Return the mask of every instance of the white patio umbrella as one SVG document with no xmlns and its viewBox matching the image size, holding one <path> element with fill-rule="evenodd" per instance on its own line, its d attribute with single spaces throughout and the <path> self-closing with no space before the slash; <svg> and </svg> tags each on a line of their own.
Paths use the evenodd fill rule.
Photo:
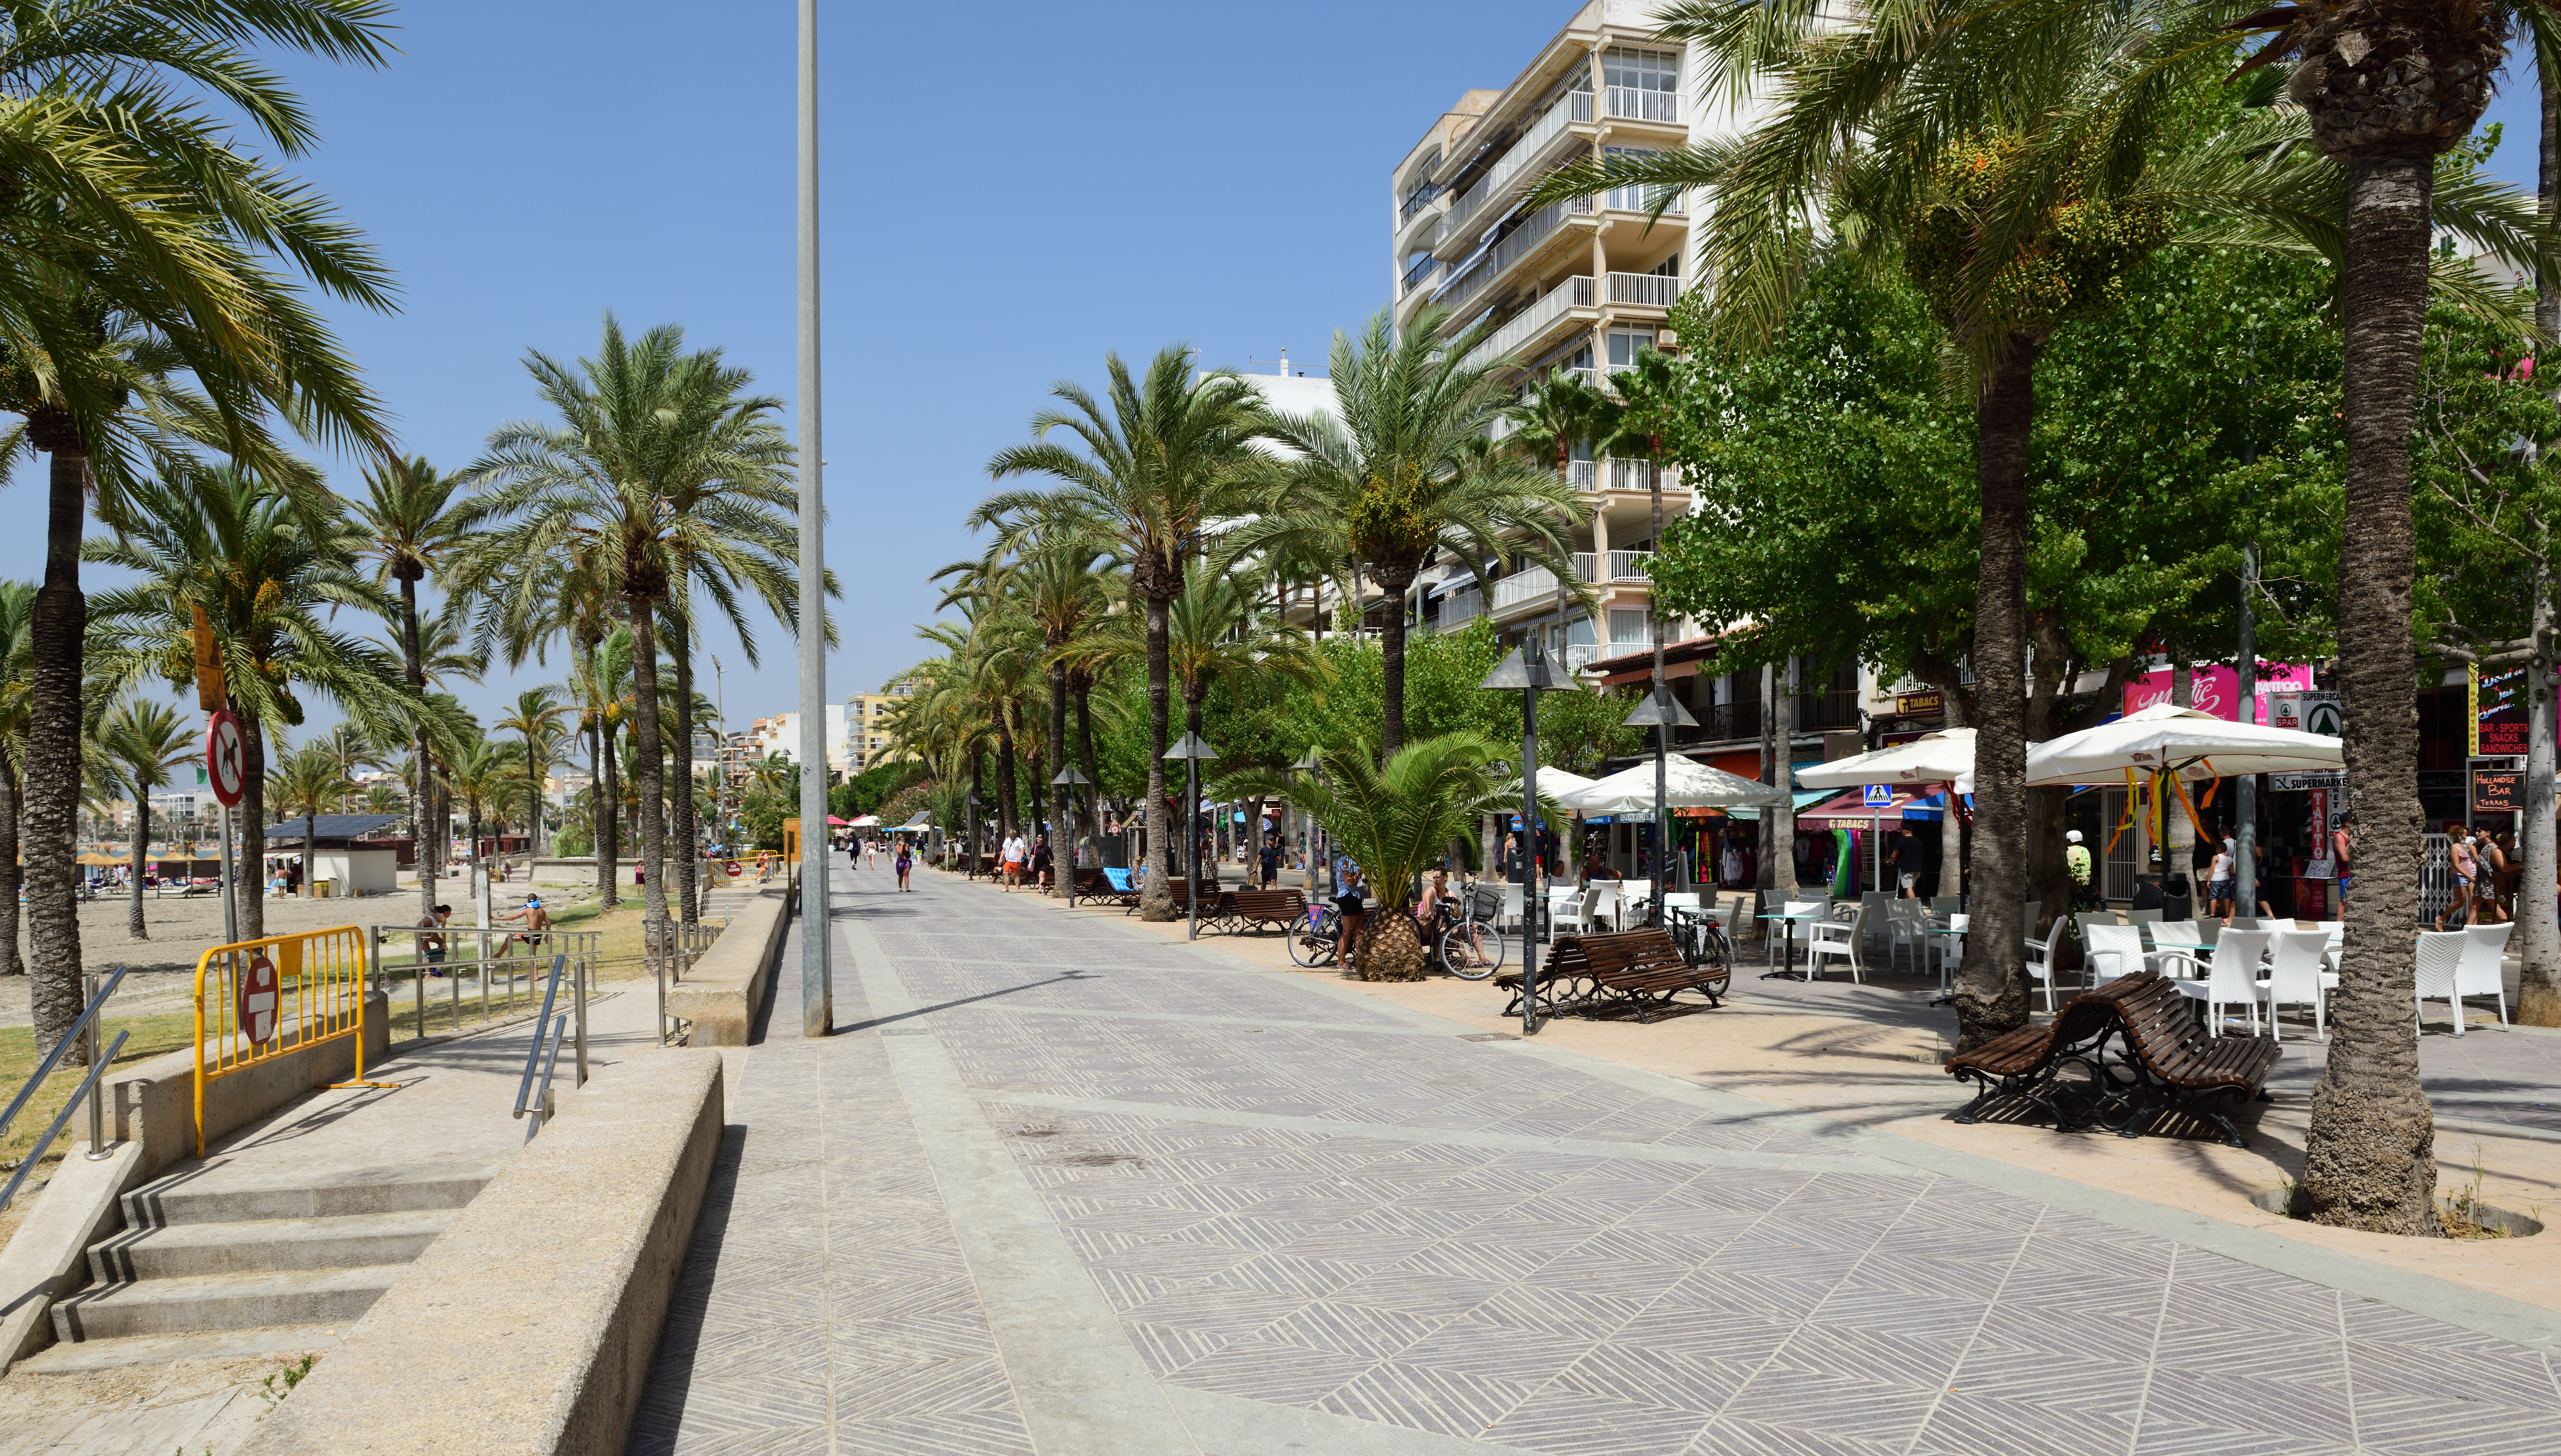
<svg viewBox="0 0 2561 1456">
<path fill-rule="evenodd" d="M 1843 788 L 1877 784 L 1904 784 L 1966 781 L 1969 786 L 1974 766 L 1975 728 L 1955 728 L 1929 734 L 1907 742 L 1796 770 L 1795 783 L 1806 788 Z"/>
<path fill-rule="evenodd" d="M 1744 805 L 1776 805 L 1787 797 L 1771 786 L 1678 756 L 1665 763 L 1667 807 L 1726 807 Z M 1648 761 L 1603 778 L 1576 793 L 1557 795 L 1561 805 L 1586 815 L 1651 814 L 1655 803 L 1655 763 Z"/>
<path fill-rule="evenodd" d="M 1590 787 L 1596 780 L 1548 765 L 1541 765 L 1536 772 L 1537 787 L 1542 796 L 1564 803 L 1570 795 Z M 1519 781 L 1513 780 L 1516 789 Z"/>
<path fill-rule="evenodd" d="M 2173 770 L 2184 780 L 2341 768 L 2341 739 L 2320 734 L 2224 720 L 2195 710 L 2159 704 L 2105 725 L 2030 746 L 2026 762 L 2026 782 L 2030 787 L 2121 782 L 2129 768 L 2141 773 Z"/>
</svg>

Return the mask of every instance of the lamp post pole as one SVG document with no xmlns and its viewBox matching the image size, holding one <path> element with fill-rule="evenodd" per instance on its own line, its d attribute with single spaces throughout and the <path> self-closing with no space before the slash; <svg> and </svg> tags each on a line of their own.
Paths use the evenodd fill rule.
<svg viewBox="0 0 2561 1456">
<path fill-rule="evenodd" d="M 1076 820 L 1075 790 L 1077 786 L 1090 784 L 1090 780 L 1073 766 L 1068 765 L 1051 782 L 1060 792 L 1061 805 L 1065 811 L 1063 817 L 1070 826 L 1068 854 L 1064 869 L 1066 875 L 1068 906 L 1073 910 L 1076 899 L 1076 869 L 1074 853 L 1074 827 Z M 1053 866 L 1059 865 L 1059 857 L 1053 849 Z"/>
<path fill-rule="evenodd" d="M 1506 657 L 1479 686 L 1488 690 L 1522 692 L 1522 759 L 1523 972 L 1521 1003 L 1524 1036 L 1534 1036 L 1538 1029 L 1538 946 L 1539 912 L 1543 902 L 1538 884 L 1537 828 L 1538 824 L 1536 707 L 1538 690 L 1556 686 L 1535 635 Z"/>
<path fill-rule="evenodd" d="M 1202 760 L 1215 760 L 1218 756 L 1198 734 L 1189 731 L 1165 754 L 1167 761 L 1181 759 L 1185 765 L 1186 796 L 1184 817 L 1188 841 L 1184 860 L 1188 885 L 1186 896 L 1187 916 L 1187 939 L 1197 940 L 1197 902 L 1200 884 L 1197 861 L 1199 796 L 1197 765 Z"/>
<path fill-rule="evenodd" d="M 816 0 L 799 0 L 797 36 L 797 287 L 798 360 L 796 439 L 798 459 L 799 707 L 802 719 L 800 795 L 803 1036 L 824 1037 L 832 1028 L 827 843 L 825 625 L 821 540 L 823 502 L 820 404 Z M 809 850 L 813 833 L 820 851 Z"/>
<path fill-rule="evenodd" d="M 1652 907 L 1653 923 L 1664 924 L 1664 896 L 1668 891 L 1664 869 L 1670 853 L 1667 795 L 1668 738 L 1673 727 L 1694 726 L 1696 720 L 1673 698 L 1667 687 L 1658 681 L 1645 700 L 1623 720 L 1623 726 L 1654 728 L 1656 748 L 1654 811 L 1655 844 L 1651 877 L 1654 883 Z"/>
</svg>

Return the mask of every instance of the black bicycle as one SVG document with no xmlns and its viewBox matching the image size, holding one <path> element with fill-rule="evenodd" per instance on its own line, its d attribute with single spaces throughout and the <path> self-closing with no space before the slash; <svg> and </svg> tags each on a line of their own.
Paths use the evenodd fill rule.
<svg viewBox="0 0 2561 1456">
<path fill-rule="evenodd" d="M 1457 979 L 1481 982 L 1501 969 L 1508 956 L 1508 938 L 1499 925 L 1500 891 L 1472 886 L 1464 897 L 1465 910 L 1461 912 L 1456 901 L 1446 902 L 1433 938 L 1433 958 L 1438 967 Z"/>
<path fill-rule="evenodd" d="M 1294 964 L 1309 968 L 1335 964 L 1338 955 L 1341 928 L 1339 912 L 1333 904 L 1321 901 L 1308 906 L 1305 916 L 1293 925 L 1288 937 L 1289 953 Z"/>
</svg>

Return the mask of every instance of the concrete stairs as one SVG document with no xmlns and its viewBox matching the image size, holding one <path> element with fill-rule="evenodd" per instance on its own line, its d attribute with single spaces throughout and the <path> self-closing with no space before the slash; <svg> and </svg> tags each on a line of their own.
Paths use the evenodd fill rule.
<svg viewBox="0 0 2561 1456">
<path fill-rule="evenodd" d="M 51 1307 L 58 1344 L 15 1368 L 33 1374 L 323 1349 L 360 1317 L 503 1166 L 498 1159 L 459 1167 L 444 1164 L 341 1169 L 321 1174 L 190 1166 L 122 1196 L 125 1229 L 87 1249 L 91 1284 Z"/>
</svg>

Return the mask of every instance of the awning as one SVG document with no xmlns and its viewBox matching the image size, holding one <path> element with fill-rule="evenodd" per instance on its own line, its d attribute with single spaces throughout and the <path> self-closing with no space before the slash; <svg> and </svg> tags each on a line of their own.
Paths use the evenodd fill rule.
<svg viewBox="0 0 2561 1456">
<path fill-rule="evenodd" d="M 1874 807 L 1863 802 L 1864 788 L 1836 794 L 1811 809 L 1799 812 L 1796 820 L 1800 826 L 1822 829 L 1852 829 L 1867 828 L 1880 824 L 1899 827 L 1905 817 L 1905 809 L 1927 809 L 1933 795 L 1907 790 L 1894 790 L 1889 803 Z"/>
<path fill-rule="evenodd" d="M 1814 804 L 1832 796 L 1833 789 L 1797 789 L 1792 791 L 1793 806 L 1800 811 L 1807 805 Z M 1758 821 L 1761 812 L 1758 808 L 1736 807 L 1725 811 L 1733 818 L 1748 821 Z"/>
</svg>

